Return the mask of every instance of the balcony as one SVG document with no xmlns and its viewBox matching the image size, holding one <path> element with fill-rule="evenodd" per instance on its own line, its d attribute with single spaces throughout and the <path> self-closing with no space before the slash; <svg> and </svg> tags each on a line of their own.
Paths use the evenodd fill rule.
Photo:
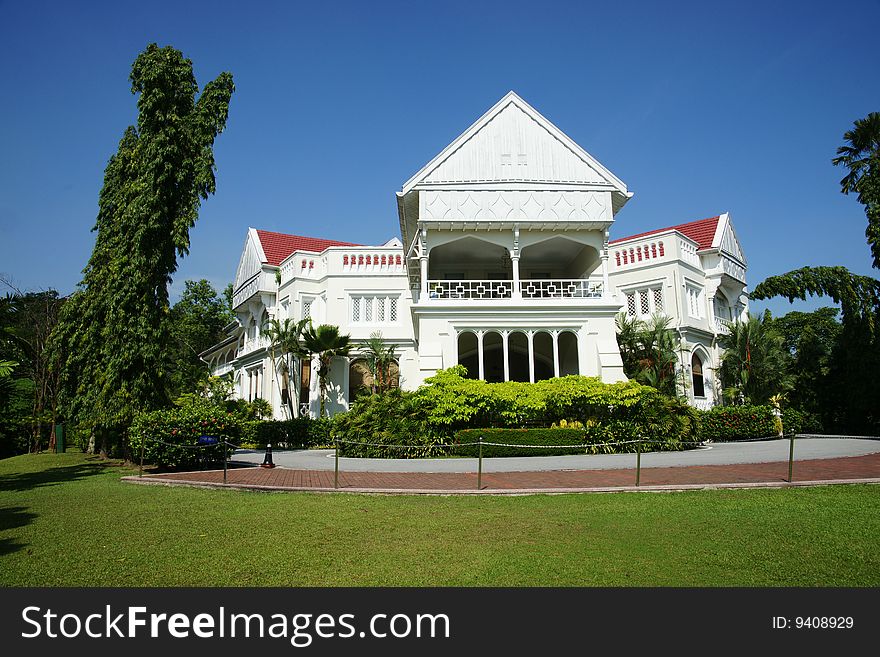
<svg viewBox="0 0 880 657">
<path fill-rule="evenodd" d="M 536 279 L 519 281 L 519 290 L 515 290 L 514 281 L 508 280 L 428 280 L 428 297 L 433 300 L 503 300 L 517 298 L 528 300 L 569 299 L 601 299 L 604 295 L 604 286 L 602 281 L 587 279 Z"/>
<path fill-rule="evenodd" d="M 715 327 L 716 333 L 724 335 L 729 334 L 730 330 L 731 321 L 717 317 L 715 317 Z"/>
</svg>

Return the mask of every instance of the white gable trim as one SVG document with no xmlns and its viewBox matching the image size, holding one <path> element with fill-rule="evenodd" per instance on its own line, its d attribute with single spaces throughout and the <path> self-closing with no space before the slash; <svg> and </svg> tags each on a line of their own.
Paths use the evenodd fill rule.
<svg viewBox="0 0 880 657">
<path fill-rule="evenodd" d="M 603 178 L 618 192 L 628 198 L 633 195 L 627 191 L 626 185 L 580 146 L 514 92 L 510 91 L 497 103 L 404 184 L 400 194 L 405 195 L 412 190 L 499 114 L 509 105 L 513 104 L 554 137 Z"/>
<path fill-rule="evenodd" d="M 739 240 L 728 213 L 723 213 L 720 217 L 712 243 L 712 248 L 723 252 L 741 262 L 744 266 L 747 264 L 740 240 Z M 725 235 L 729 235 L 727 242 L 727 246 L 725 246 Z"/>
<path fill-rule="evenodd" d="M 267 258 L 264 251 L 256 228 L 249 227 L 248 232 L 248 236 L 252 241 L 257 251 L 258 256 L 263 264 L 267 262 Z"/>
</svg>

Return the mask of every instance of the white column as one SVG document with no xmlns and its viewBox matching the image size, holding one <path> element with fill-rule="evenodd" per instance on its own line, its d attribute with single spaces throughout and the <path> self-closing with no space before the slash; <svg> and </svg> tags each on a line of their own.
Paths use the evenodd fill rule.
<svg viewBox="0 0 880 657">
<path fill-rule="evenodd" d="M 428 258 L 425 254 L 420 257 L 420 272 L 421 294 L 423 299 L 429 299 L 428 288 Z"/>
<path fill-rule="evenodd" d="M 558 345 L 558 341 L 559 331 L 555 330 L 551 332 L 553 348 L 554 372 L 554 377 L 559 377 L 560 375 L 559 349 Z"/>
<path fill-rule="evenodd" d="M 512 299 L 522 299 L 520 284 L 519 255 L 511 255 L 512 275 L 513 284 Z"/>
<path fill-rule="evenodd" d="M 504 377 L 504 381 L 510 381 L 509 366 L 509 347 L 508 345 L 509 331 L 503 331 L 501 332 L 503 347 L 503 357 L 504 361 L 503 365 Z"/>
<path fill-rule="evenodd" d="M 533 341 L 534 335 L 534 331 L 530 330 L 526 333 L 528 341 L 529 367 L 529 379 L 530 383 L 535 383 L 534 360 L 534 346 Z"/>
<path fill-rule="evenodd" d="M 609 233 L 606 229 L 604 237 L 603 246 L 601 257 L 601 263 L 603 279 L 603 290 L 602 294 L 603 298 L 607 298 L 610 294 L 609 285 L 608 262 L 609 255 L 608 244 Z"/>
<path fill-rule="evenodd" d="M 478 331 L 476 332 L 478 343 L 478 358 L 479 366 L 478 371 L 480 380 L 485 380 L 484 368 L 483 347 L 483 331 Z"/>
</svg>

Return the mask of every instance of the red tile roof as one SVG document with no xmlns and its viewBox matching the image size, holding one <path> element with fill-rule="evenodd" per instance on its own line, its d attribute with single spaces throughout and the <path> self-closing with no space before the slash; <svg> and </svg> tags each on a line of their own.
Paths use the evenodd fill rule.
<svg viewBox="0 0 880 657">
<path fill-rule="evenodd" d="M 293 235 L 285 234 L 263 230 L 256 230 L 269 265 L 279 266 L 281 262 L 295 251 L 307 251 L 319 253 L 332 246 L 362 246 L 357 244 L 339 241 Z"/>
<path fill-rule="evenodd" d="M 608 244 L 613 244 L 625 241 L 671 230 L 676 230 L 698 243 L 698 250 L 711 248 L 714 237 L 720 216 L 714 217 L 654 230 L 622 238 L 611 240 Z"/>
</svg>

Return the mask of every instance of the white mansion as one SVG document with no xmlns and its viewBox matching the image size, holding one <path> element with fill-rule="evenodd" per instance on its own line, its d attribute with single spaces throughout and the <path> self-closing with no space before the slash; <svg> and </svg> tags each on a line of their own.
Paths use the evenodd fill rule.
<svg viewBox="0 0 880 657">
<path fill-rule="evenodd" d="M 405 183 L 396 195 L 401 236 L 376 247 L 249 229 L 235 278 L 233 305 L 238 320 L 228 327 L 228 338 L 202 354 L 216 375 L 233 373 L 236 395 L 249 400 L 259 396 L 271 402 L 277 419 L 288 416 L 284 378 L 274 371 L 261 328 L 268 318 L 311 318 L 314 324 L 334 324 L 356 345 L 347 359 L 338 358 L 331 368 L 328 405 L 331 413 L 341 411 L 368 377 L 357 347 L 375 331 L 396 348 L 400 387 L 413 390 L 440 369 L 463 364 L 470 376 L 488 381 L 533 381 L 572 374 L 594 375 L 611 382 L 625 379 L 615 333 L 615 317 L 621 310 L 640 318 L 663 312 L 681 338 L 680 365 L 689 377 L 688 395 L 698 407 L 714 405 L 720 392 L 712 374 L 720 357 L 718 342 L 728 323 L 747 313 L 745 257 L 728 214 L 618 239 L 609 240 L 615 217 L 632 195 L 624 183 L 512 91 Z M 312 364 L 302 366 L 298 411 L 318 414 L 318 385 Z"/>
</svg>

